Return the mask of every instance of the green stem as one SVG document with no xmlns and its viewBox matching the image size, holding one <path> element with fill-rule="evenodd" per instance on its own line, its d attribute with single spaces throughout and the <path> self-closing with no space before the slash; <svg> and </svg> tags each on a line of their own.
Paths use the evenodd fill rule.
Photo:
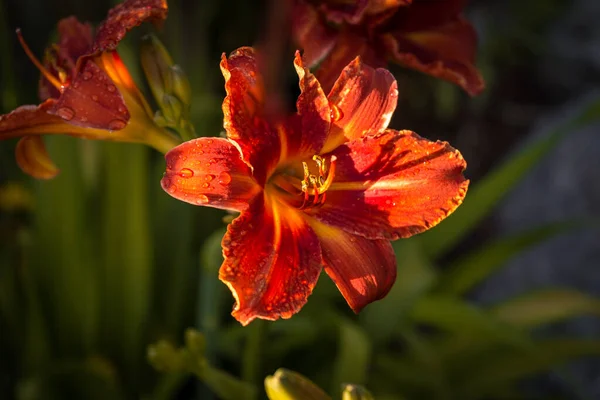
<svg viewBox="0 0 600 400">
<path fill-rule="evenodd" d="M 247 382 L 254 384 L 258 384 L 261 379 L 261 362 L 263 338 L 266 327 L 265 321 L 257 319 L 246 329 L 248 333 L 242 361 L 242 379 Z"/>
<path fill-rule="evenodd" d="M 147 136 L 146 143 L 150 146 L 163 154 L 165 154 L 170 150 L 180 144 L 180 141 L 176 137 L 165 130 L 156 126 L 155 129 L 149 130 Z"/>
</svg>

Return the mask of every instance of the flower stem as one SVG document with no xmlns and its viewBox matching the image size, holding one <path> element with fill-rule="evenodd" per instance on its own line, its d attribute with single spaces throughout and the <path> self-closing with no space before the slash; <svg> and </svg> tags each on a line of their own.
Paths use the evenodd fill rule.
<svg viewBox="0 0 600 400">
<path fill-rule="evenodd" d="M 261 362 L 263 338 L 266 326 L 265 321 L 256 319 L 247 329 L 248 333 L 242 361 L 242 379 L 247 382 L 254 384 L 258 383 L 261 379 Z"/>
<path fill-rule="evenodd" d="M 146 143 L 150 146 L 163 154 L 165 154 L 170 150 L 175 147 L 181 142 L 173 135 L 164 129 L 156 127 L 155 129 L 148 131 Z"/>
</svg>

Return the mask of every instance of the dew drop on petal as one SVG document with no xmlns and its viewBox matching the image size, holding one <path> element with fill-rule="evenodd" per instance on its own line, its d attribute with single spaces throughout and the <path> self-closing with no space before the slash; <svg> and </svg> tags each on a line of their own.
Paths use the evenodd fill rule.
<svg viewBox="0 0 600 400">
<path fill-rule="evenodd" d="M 73 119 L 75 115 L 75 111 L 72 109 L 68 107 L 60 107 L 56 112 L 57 115 L 61 118 L 67 121 L 69 121 Z"/>
<path fill-rule="evenodd" d="M 230 174 L 226 172 L 221 172 L 218 177 L 218 182 L 222 185 L 228 185 L 231 181 L 232 179 Z"/>
<path fill-rule="evenodd" d="M 194 176 L 194 172 L 190 169 L 188 168 L 184 168 L 179 171 L 179 175 L 184 178 L 190 178 Z"/>
<path fill-rule="evenodd" d="M 108 125 L 108 128 L 111 130 L 120 130 L 126 127 L 127 123 L 128 122 L 119 119 L 115 119 L 111 121 L 110 121 Z"/>
<path fill-rule="evenodd" d="M 334 104 L 330 104 L 330 117 L 332 122 L 336 122 L 342 119 L 344 115 L 342 111 L 339 107 Z"/>
<path fill-rule="evenodd" d="M 177 191 L 177 187 L 175 185 L 171 184 L 168 189 L 168 192 L 171 194 L 175 194 Z"/>
<path fill-rule="evenodd" d="M 107 90 L 112 93 L 116 91 L 116 89 L 115 85 L 111 84 L 110 83 L 107 87 Z"/>
<path fill-rule="evenodd" d="M 91 97 L 93 101 L 98 101 L 98 99 L 99 99 L 97 95 L 92 95 Z"/>
<path fill-rule="evenodd" d="M 208 175 L 205 175 L 204 180 L 207 182 L 209 182 L 213 180 L 215 176 L 210 174 L 206 174 Z"/>
<path fill-rule="evenodd" d="M 196 202 L 198 205 L 207 204 L 209 201 L 208 197 L 205 195 L 201 194 L 197 196 L 196 201 Z"/>
<path fill-rule="evenodd" d="M 85 71 L 82 75 L 83 80 L 87 81 L 91 79 L 92 77 L 92 73 L 89 71 Z"/>
<path fill-rule="evenodd" d="M 210 188 L 210 184 L 208 183 L 203 183 L 202 186 L 204 188 Z"/>
</svg>

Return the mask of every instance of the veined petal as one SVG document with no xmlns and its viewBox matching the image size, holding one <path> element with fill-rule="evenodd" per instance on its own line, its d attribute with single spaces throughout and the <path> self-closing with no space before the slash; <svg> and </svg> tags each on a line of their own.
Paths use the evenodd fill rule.
<svg viewBox="0 0 600 400">
<path fill-rule="evenodd" d="M 332 108 L 339 110 L 339 118 L 334 118 L 324 152 L 332 150 L 345 141 L 357 139 L 362 137 L 379 133 L 386 129 L 397 104 L 398 91 L 396 81 L 390 72 L 381 68 L 375 69 L 361 62 L 358 57 L 345 67 L 328 96 Z"/>
<path fill-rule="evenodd" d="M 382 41 L 387 48 L 390 56 L 393 60 L 408 67 L 457 84 L 471 95 L 475 95 L 481 92 L 485 86 L 482 76 L 474 65 L 477 40 L 475 31 L 469 22 L 460 17 L 443 25 L 426 30 L 407 32 L 396 32 L 382 36 Z"/>
<path fill-rule="evenodd" d="M 250 168 L 243 162 L 239 148 L 232 141 L 222 138 L 209 138 L 203 137 L 186 142 L 174 148 L 165 155 L 166 163 L 166 171 L 161 181 L 162 188 L 173 197 L 192 204 L 237 211 L 245 210 L 251 200 L 262 190 L 253 178 Z"/>
<path fill-rule="evenodd" d="M 325 203 L 321 207 L 305 211 L 325 223 L 342 228 L 349 233 L 360 235 L 370 239 L 390 239 L 405 238 L 426 230 L 434 226 L 455 210 L 461 203 L 467 191 L 468 183 L 462 174 L 466 164 L 460 153 L 445 142 L 432 142 L 412 132 L 388 130 L 381 134 L 352 141 L 341 146 L 332 153 L 337 158 L 335 180 L 328 189 Z"/>
<path fill-rule="evenodd" d="M 112 8 L 109 12 L 106 20 L 98 27 L 92 48 L 91 53 L 115 50 L 118 44 L 123 38 L 128 31 L 145 21 L 149 20 L 155 23 L 160 23 L 167 17 L 168 8 L 166 0 L 125 0 L 124 2 Z"/>
<path fill-rule="evenodd" d="M 0 140 L 8 139 L 28 135 L 35 135 L 53 133 L 64 133 L 77 134 L 80 129 L 74 126 L 71 126 L 62 119 L 54 115 L 49 114 L 48 110 L 55 106 L 55 99 L 48 99 L 39 106 L 33 105 L 27 105 L 21 106 L 8 114 L 0 115 Z"/>
<path fill-rule="evenodd" d="M 321 251 L 317 237 L 301 215 L 292 209 L 285 206 L 266 196 L 258 196 L 248 210 L 244 212 L 230 224 L 222 243 L 225 260 L 220 270 L 219 278 L 229 287 L 236 301 L 232 315 L 245 326 L 256 318 L 275 320 L 279 318 L 289 318 L 300 310 L 313 290 L 322 268 Z"/>
<path fill-rule="evenodd" d="M 298 0 L 294 5 L 292 30 L 295 42 L 303 51 L 303 59 L 308 67 L 313 67 L 326 57 L 326 56 L 334 46 L 337 34 L 336 30 L 330 27 L 322 20 L 321 16 L 315 7 L 302 0 Z"/>
<path fill-rule="evenodd" d="M 49 179 L 53 178 L 58 174 L 59 170 L 50 158 L 45 146 L 43 140 L 40 136 L 27 136 L 20 139 L 15 150 L 16 161 L 20 168 L 26 173 L 37 179 Z"/>
<path fill-rule="evenodd" d="M 315 76 L 304 66 L 299 52 L 297 51 L 295 56 L 294 65 L 299 78 L 299 84 L 301 92 L 297 101 L 297 114 L 293 116 L 289 123 L 291 125 L 287 136 L 282 136 L 280 140 L 285 140 L 285 146 L 281 146 L 287 150 L 281 152 L 281 160 L 289 160 L 295 158 L 304 158 L 309 157 L 320 152 L 324 144 L 330 129 L 331 111 L 328 100 L 319 83 Z"/>
<path fill-rule="evenodd" d="M 251 47 L 242 47 L 231 53 L 229 57 L 223 55 L 220 66 L 225 79 L 225 87 L 227 94 L 222 106 L 224 115 L 224 126 L 228 138 L 234 140 L 241 147 L 244 160 L 254 168 L 254 175 L 259 183 L 264 183 L 267 174 L 279 161 L 281 152 L 285 153 L 285 149 L 282 149 L 281 138 L 288 134 L 282 129 L 277 129 L 264 119 L 264 83 L 258 67 L 255 52 Z"/>
<path fill-rule="evenodd" d="M 71 124 L 87 128 L 93 128 L 109 130 L 119 130 L 125 128 L 129 120 L 130 116 L 122 95 L 104 70 L 99 67 L 92 59 L 87 59 L 79 72 L 71 83 L 60 96 L 49 112 L 60 117 Z"/>
<path fill-rule="evenodd" d="M 383 298 L 388 293 L 396 279 L 396 262 L 394 252 L 389 240 L 370 240 L 363 237 L 351 234 L 335 227 L 312 221 L 311 225 L 318 237 L 321 245 L 326 272 L 334 282 L 354 312 L 358 313 L 362 308 L 374 301 Z"/>
</svg>

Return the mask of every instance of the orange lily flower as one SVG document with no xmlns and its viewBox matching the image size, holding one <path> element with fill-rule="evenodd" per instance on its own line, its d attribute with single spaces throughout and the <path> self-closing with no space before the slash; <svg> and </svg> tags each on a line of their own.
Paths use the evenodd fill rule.
<svg viewBox="0 0 600 400">
<path fill-rule="evenodd" d="M 18 31 L 19 38 L 27 54 L 42 73 L 40 84 L 40 96 L 43 101 L 40 105 L 21 106 L 8 114 L 0 116 L 0 139 L 22 137 L 16 147 L 16 159 L 23 171 L 37 178 L 53 178 L 59 171 L 49 158 L 40 135 L 49 134 L 65 134 L 91 139 L 144 143 L 165 152 L 176 144 L 170 135 L 155 125 L 152 111 L 115 50 L 119 42 L 129 30 L 148 19 L 159 22 L 166 18 L 167 10 L 166 0 L 127 0 L 109 11 L 108 17 L 98 28 L 94 38 L 90 24 L 81 23 L 74 17 L 65 18 L 58 23 L 59 43 L 47 50 L 44 66 L 34 57 Z"/>
<path fill-rule="evenodd" d="M 293 33 L 295 40 L 304 51 L 304 59 L 309 68 L 320 63 L 316 76 L 326 89 L 332 86 L 343 67 L 359 54 L 364 62 L 375 67 L 385 66 L 388 61 L 398 63 L 405 66 L 457 84 L 471 95 L 476 95 L 484 89 L 484 81 L 474 65 L 477 39 L 473 26 L 460 14 L 468 0 L 447 0 L 441 1 L 419 0 L 296 0 L 294 15 Z"/>
<path fill-rule="evenodd" d="M 396 262 L 390 240 L 412 236 L 439 223 L 461 203 L 469 184 L 462 173 L 466 165 L 460 153 L 445 142 L 431 142 L 412 132 L 386 129 L 397 102 L 397 82 L 387 70 L 370 68 L 357 58 L 346 67 L 327 97 L 315 76 L 305 67 L 297 51 L 294 64 L 299 77 L 301 93 L 297 101 L 297 113 L 281 119 L 265 117 L 263 80 L 252 48 L 241 48 L 221 60 L 227 95 L 223 104 L 226 138 L 200 138 L 183 143 L 166 154 L 166 171 L 161 183 L 164 191 L 184 202 L 242 212 L 229 226 L 222 243 L 224 258 L 219 277 L 230 289 L 236 301 L 232 315 L 244 325 L 256 318 L 272 320 L 291 317 L 305 304 L 323 268 L 332 279 L 355 313 L 388 293 L 396 277 Z"/>
</svg>

